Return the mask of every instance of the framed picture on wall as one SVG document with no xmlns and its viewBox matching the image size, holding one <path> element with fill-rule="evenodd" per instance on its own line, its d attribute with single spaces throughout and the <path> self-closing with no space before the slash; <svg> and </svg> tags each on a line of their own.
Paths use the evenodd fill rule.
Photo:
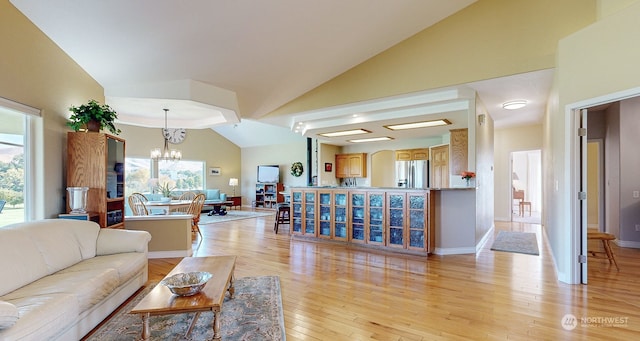
<svg viewBox="0 0 640 341">
<path fill-rule="evenodd" d="M 331 172 L 332 170 L 332 163 L 325 163 L 325 172 Z"/>
<path fill-rule="evenodd" d="M 219 167 L 210 167 L 209 170 L 209 175 L 212 176 L 217 176 L 221 175 L 221 168 Z"/>
</svg>

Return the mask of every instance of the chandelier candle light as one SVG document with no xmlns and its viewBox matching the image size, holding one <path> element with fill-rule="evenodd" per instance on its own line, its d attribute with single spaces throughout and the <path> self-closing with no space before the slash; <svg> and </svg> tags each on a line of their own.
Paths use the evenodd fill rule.
<svg viewBox="0 0 640 341">
<path fill-rule="evenodd" d="M 177 161 L 181 159 L 182 155 L 180 150 L 176 150 L 170 149 L 168 145 L 169 141 L 166 132 L 168 131 L 167 124 L 167 113 L 170 109 L 163 109 L 165 112 L 165 128 L 163 129 L 164 145 L 163 149 L 157 148 L 151 149 L 150 155 L 151 159 L 157 161 L 161 160 L 172 161 Z"/>
</svg>

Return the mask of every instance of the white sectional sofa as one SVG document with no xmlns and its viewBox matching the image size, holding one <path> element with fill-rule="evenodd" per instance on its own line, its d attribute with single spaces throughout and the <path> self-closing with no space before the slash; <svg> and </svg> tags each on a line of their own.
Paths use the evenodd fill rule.
<svg viewBox="0 0 640 341">
<path fill-rule="evenodd" d="M 47 219 L 38 221 L 15 224 L 0 228 L 0 340 L 79 340 L 96 326 L 129 297 L 145 284 L 148 276 L 147 247 L 151 237 L 148 232 L 110 229 L 100 229 L 96 222 L 62 219 Z"/>
</svg>

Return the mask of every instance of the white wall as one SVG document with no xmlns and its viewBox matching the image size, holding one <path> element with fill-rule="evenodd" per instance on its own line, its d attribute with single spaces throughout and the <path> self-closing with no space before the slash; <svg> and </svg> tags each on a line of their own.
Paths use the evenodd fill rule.
<svg viewBox="0 0 640 341">
<path fill-rule="evenodd" d="M 509 174 L 510 168 L 510 158 L 512 152 L 517 151 L 533 150 L 542 148 L 542 125 L 529 125 L 524 126 L 495 130 L 494 158 L 495 166 L 495 179 L 494 188 L 495 194 L 494 199 L 495 215 L 495 219 L 501 221 L 511 221 L 511 194 L 512 188 L 510 180 L 512 176 Z"/>
</svg>

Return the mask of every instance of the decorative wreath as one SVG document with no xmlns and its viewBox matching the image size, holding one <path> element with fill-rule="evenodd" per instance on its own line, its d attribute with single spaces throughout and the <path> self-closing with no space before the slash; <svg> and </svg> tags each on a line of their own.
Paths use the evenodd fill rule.
<svg viewBox="0 0 640 341">
<path fill-rule="evenodd" d="M 303 164 L 300 162 L 294 162 L 291 167 L 291 175 L 298 177 L 302 175 L 303 171 Z"/>
</svg>

